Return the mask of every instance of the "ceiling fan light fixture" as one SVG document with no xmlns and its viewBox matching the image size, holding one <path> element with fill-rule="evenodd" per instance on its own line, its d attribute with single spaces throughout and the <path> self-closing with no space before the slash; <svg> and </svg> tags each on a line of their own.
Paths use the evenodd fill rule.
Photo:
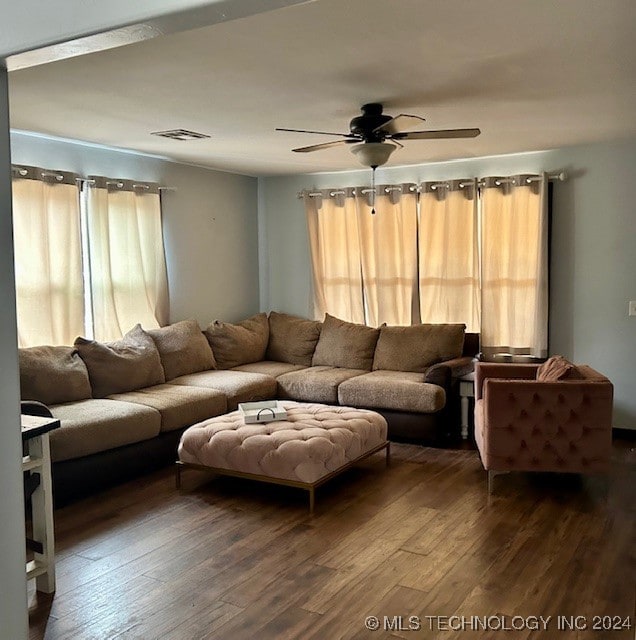
<svg viewBox="0 0 636 640">
<path fill-rule="evenodd" d="M 397 147 L 395 145 L 385 142 L 368 142 L 355 145 L 351 149 L 352 153 L 356 156 L 358 160 L 362 165 L 374 168 L 385 164 L 388 160 L 390 156 Z"/>
</svg>

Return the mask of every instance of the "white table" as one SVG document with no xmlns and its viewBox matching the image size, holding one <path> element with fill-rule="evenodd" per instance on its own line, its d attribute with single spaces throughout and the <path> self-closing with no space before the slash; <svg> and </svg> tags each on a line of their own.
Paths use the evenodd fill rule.
<svg viewBox="0 0 636 640">
<path fill-rule="evenodd" d="M 21 429 L 25 450 L 22 462 L 22 469 L 39 475 L 39 482 L 31 496 L 33 539 L 32 544 L 38 548 L 34 552 L 34 558 L 26 564 L 27 579 L 36 578 L 36 589 L 45 593 L 53 593 L 55 589 L 54 529 L 50 450 L 49 443 L 49 431 L 59 427 L 61 423 L 57 419 L 22 414 L 21 419 Z"/>
<path fill-rule="evenodd" d="M 468 437 L 469 414 L 470 398 L 474 398 L 474 371 L 459 378 L 459 391 L 461 402 L 461 434 L 463 439 L 467 439 Z"/>
</svg>

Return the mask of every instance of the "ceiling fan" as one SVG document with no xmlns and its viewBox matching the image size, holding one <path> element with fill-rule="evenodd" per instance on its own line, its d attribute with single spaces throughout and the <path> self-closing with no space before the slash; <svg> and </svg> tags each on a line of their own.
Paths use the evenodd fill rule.
<svg viewBox="0 0 636 640">
<path fill-rule="evenodd" d="M 356 144 L 351 149 L 361 163 L 374 169 L 386 163 L 392 153 L 398 146 L 403 148 L 402 140 L 430 139 L 472 138 L 480 135 L 480 129 L 472 128 L 420 131 L 406 131 L 426 119 L 418 116 L 403 114 L 393 117 L 383 113 L 383 105 L 378 103 L 369 103 L 361 107 L 362 114 L 353 118 L 349 123 L 350 133 L 339 133 L 281 128 L 275 130 L 282 131 L 338 136 L 343 139 L 324 143 L 297 148 L 291 151 L 302 153 L 312 152 L 344 144 Z"/>
</svg>

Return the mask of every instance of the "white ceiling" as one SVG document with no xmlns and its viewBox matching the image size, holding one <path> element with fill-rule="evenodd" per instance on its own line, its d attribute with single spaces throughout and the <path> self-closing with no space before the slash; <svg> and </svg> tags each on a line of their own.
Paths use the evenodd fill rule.
<svg viewBox="0 0 636 640">
<path fill-rule="evenodd" d="M 409 113 L 426 117 L 425 128 L 480 127 L 483 135 L 475 139 L 444 141 L 411 141 L 391 156 L 390 166 L 544 149 L 636 135 L 636 5 L 633 0 L 515 0 L 436 0 L 318 0 L 308 3 L 10 73 L 11 127 L 166 156 L 177 160 L 252 175 L 270 175 L 360 168 L 347 146 L 309 154 L 293 154 L 290 148 L 328 141 L 334 137 L 275 132 L 275 126 L 347 132 L 349 122 L 364 102 L 381 101 L 389 114 Z M 183 142 L 149 136 L 149 132 L 182 127 L 211 135 L 211 139 Z"/>
</svg>

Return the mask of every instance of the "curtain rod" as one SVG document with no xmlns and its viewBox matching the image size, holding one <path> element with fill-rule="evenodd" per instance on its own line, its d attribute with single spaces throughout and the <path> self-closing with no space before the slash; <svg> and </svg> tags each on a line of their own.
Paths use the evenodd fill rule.
<svg viewBox="0 0 636 640">
<path fill-rule="evenodd" d="M 40 172 L 40 176 L 54 178 L 59 182 L 63 181 L 65 176 L 61 173 L 52 171 L 42 170 Z M 22 177 L 28 175 L 29 171 L 26 167 L 16 165 L 11 166 L 12 171 Z M 95 184 L 95 180 L 83 177 L 76 177 L 75 181 L 79 183 Z M 119 188 L 123 187 L 124 183 L 119 180 L 115 180 L 111 181 L 107 181 L 107 185 L 115 185 Z M 134 183 L 133 188 L 147 189 L 151 188 L 148 185 L 140 183 Z M 178 189 L 171 187 L 157 186 L 158 190 L 163 191 L 175 191 Z M 31 169 L 38 169 L 35 167 L 28 167 Z"/>
<path fill-rule="evenodd" d="M 565 171 L 561 171 L 548 174 L 548 181 L 565 181 L 569 178 Z M 297 198 L 301 199 L 306 195 L 310 197 L 315 197 L 324 195 L 321 191 L 305 193 L 301 191 L 297 193 Z M 515 180 L 512 178 L 498 178 L 494 184 L 512 183 Z M 435 188 L 448 188 L 449 182 L 439 182 L 431 186 Z M 333 190 L 328 194 L 332 197 L 338 195 L 345 195 L 346 191 L 341 190 Z M 542 178 L 540 176 L 525 178 L 528 183 L 540 181 Z M 360 190 L 361 194 L 371 193 L 375 190 L 371 188 L 365 188 Z M 401 187 L 388 187 L 384 189 L 387 193 L 394 190 L 401 190 Z M 410 192 L 421 192 L 419 187 L 411 187 Z M 485 178 L 482 178 L 477 181 L 478 186 L 483 186 Z M 463 187 L 473 183 L 467 183 L 459 186 Z"/>
<path fill-rule="evenodd" d="M 96 181 L 93 179 L 80 177 L 76 178 L 76 182 L 91 184 L 95 184 Z M 118 187 L 118 188 L 122 188 L 125 184 L 120 180 L 111 180 L 106 182 L 107 185 L 114 185 Z M 147 184 L 133 183 L 133 188 L 147 189 L 151 188 Z M 177 188 L 171 187 L 158 186 L 157 189 L 161 191 L 177 191 Z"/>
</svg>

